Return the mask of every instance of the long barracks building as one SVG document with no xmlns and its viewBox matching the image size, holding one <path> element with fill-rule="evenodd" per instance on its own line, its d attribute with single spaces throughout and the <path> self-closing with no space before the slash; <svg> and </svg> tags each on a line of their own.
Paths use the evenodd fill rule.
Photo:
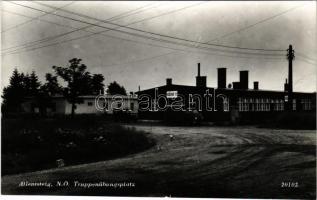
<svg viewBox="0 0 317 200">
<path fill-rule="evenodd" d="M 198 73 L 196 77 L 196 86 L 178 85 L 173 83 L 171 78 L 166 79 L 166 85 L 137 92 L 139 103 L 139 117 L 144 118 L 160 119 L 164 118 L 172 112 L 199 112 L 205 120 L 215 121 L 220 120 L 228 120 L 233 117 L 238 116 L 244 116 L 248 118 L 265 118 L 285 111 L 300 112 L 315 112 L 316 106 L 316 93 L 292 92 L 292 102 L 288 102 L 288 86 L 287 79 L 284 85 L 284 91 L 279 91 L 259 90 L 259 82 L 253 82 L 253 88 L 249 88 L 249 78 L 248 71 L 240 71 L 240 81 L 231 83 L 227 87 L 226 76 L 226 68 L 218 68 L 218 83 L 217 88 L 207 87 L 207 76 L 200 76 L 200 63 L 198 63 Z"/>
</svg>

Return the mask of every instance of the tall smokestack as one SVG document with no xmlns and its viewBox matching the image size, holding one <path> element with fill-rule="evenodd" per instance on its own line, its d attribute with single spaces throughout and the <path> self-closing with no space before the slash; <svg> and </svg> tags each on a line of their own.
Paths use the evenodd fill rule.
<svg viewBox="0 0 317 200">
<path fill-rule="evenodd" d="M 218 88 L 226 88 L 226 68 L 218 68 Z"/>
<path fill-rule="evenodd" d="M 248 71 L 246 70 L 242 71 L 240 71 L 240 79 L 241 89 L 248 89 Z"/>
<path fill-rule="evenodd" d="M 284 88 L 285 93 L 287 90 L 288 92 L 288 79 L 285 79 Z"/>
<path fill-rule="evenodd" d="M 205 76 L 200 76 L 200 63 L 198 63 L 198 73 L 196 77 L 196 86 L 199 87 L 206 87 L 207 79 L 206 81 L 207 77 Z"/>
<path fill-rule="evenodd" d="M 293 67 L 292 62 L 295 56 L 294 55 L 294 51 L 291 44 L 290 46 L 289 44 L 288 54 L 287 54 L 289 62 L 288 80 L 288 91 L 289 95 L 288 93 L 289 102 L 293 103 L 291 102 L 292 100 L 293 84 Z M 290 108 L 288 109 L 291 109 L 291 105 Z"/>
</svg>

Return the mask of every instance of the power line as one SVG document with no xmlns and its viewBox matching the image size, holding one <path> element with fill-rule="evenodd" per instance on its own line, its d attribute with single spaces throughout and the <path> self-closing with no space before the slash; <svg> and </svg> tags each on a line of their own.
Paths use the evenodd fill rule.
<svg viewBox="0 0 317 200">
<path fill-rule="evenodd" d="M 301 7 L 305 5 L 306 4 L 301 4 L 303 5 L 296 6 L 279 13 L 276 14 L 267 18 L 261 20 L 255 23 L 242 28 L 235 31 L 233 31 L 224 35 L 218 37 L 208 41 L 209 42 L 210 42 L 221 39 L 222 38 L 224 38 L 239 32 L 241 32 L 251 28 L 255 26 L 268 21 L 285 14 Z"/>
<path fill-rule="evenodd" d="M 165 55 L 168 55 L 173 53 L 175 52 L 171 52 L 164 54 L 160 55 L 147 58 L 135 61 L 131 61 L 134 62 L 140 62 L 153 59 L 156 58 L 161 57 Z M 117 65 L 128 64 L 132 62 L 125 62 L 127 63 L 122 63 L 111 65 L 112 66 Z"/>
<path fill-rule="evenodd" d="M 190 53 L 198 53 L 198 52 L 190 51 L 187 50 L 174 48 L 163 46 L 147 43 L 145 43 L 137 41 L 117 37 L 109 35 L 102 34 L 102 36 L 110 37 L 113 38 L 126 41 L 132 42 L 140 44 L 144 44 L 146 45 L 164 48 L 170 49 L 172 50 L 185 52 Z M 253 57 L 240 56 L 236 56 L 220 54 L 201 52 L 199 52 L 199 53 L 203 54 L 214 55 L 224 57 L 244 58 L 252 59 L 253 58 L 267 59 L 274 60 L 285 60 L 281 58 L 279 58 L 257 57 L 253 56 Z M 69 42 L 71 41 L 80 39 L 85 38 L 88 36 L 92 36 L 100 33 L 98 32 L 96 33 L 92 33 L 92 34 L 79 37 L 68 40 L 66 40 L 43 46 L 37 47 L 32 49 L 28 49 L 27 51 L 31 51 L 42 48 L 50 46 L 59 45 L 63 43 Z M 13 52 L 15 53 L 10 53 L 12 54 L 16 54 L 21 52 Z M 203 49 L 202 47 L 201 49 Z M 175 51 L 174 53 L 176 53 Z M 226 51 L 225 53 L 227 53 Z M 263 55 L 262 53 L 261 55 Z M 283 54 L 282 56 L 284 56 Z"/>
<path fill-rule="evenodd" d="M 173 13 L 189 8 L 189 6 L 174 10 L 161 14 L 148 18 L 141 19 L 141 20 L 130 23 L 129 25 L 135 24 L 141 22 L 152 19 L 165 15 Z M 82 38 L 91 36 L 96 34 L 100 34 L 108 31 L 110 30 L 101 31 L 96 33 L 91 31 L 85 30 L 84 31 L 94 34 L 87 35 L 83 37 L 79 37 L 69 40 L 72 41 L 78 39 L 82 39 Z M 117 39 L 129 41 L 136 42 L 136 41 L 121 38 L 117 38 Z M 160 47 L 164 48 L 168 48 L 167 47 L 156 45 L 150 45 L 152 46 Z M 101 34 L 108 37 L 116 38 L 116 37 L 108 35 Z M 55 43 L 51 45 L 47 45 L 47 46 L 51 46 L 58 43 Z M 144 44 L 149 45 L 151 44 L 146 43 L 142 43 Z M 61 24 L 57 24 L 55 25 L 59 25 Z M 66 25 L 62 25 L 60 26 L 64 26 Z M 143 42 L 139 42 L 137 43 L 141 43 Z M 6 50 L 10 48 L 5 49 Z M 16 14 L 18 13 L 13 13 Z M 69 27 L 72 28 L 74 27 Z M 196 5 L 198 5 L 197 3 Z M 28 17 L 27 15 L 26 17 Z M 27 44 L 29 44 L 28 42 Z M 13 48 L 12 46 L 11 48 Z"/>
<path fill-rule="evenodd" d="M 170 49 L 178 51 L 182 51 L 184 53 L 190 53 L 203 54 L 220 56 L 225 57 L 243 58 L 259 58 L 261 59 L 282 61 L 282 59 L 274 58 L 255 57 L 254 56 L 252 57 L 232 56 L 220 54 L 209 53 L 205 52 L 189 51 L 178 49 L 172 48 L 168 48 Z M 151 57 L 139 60 L 132 61 L 116 64 L 110 65 L 113 66 L 125 64 L 129 64 L 132 63 L 141 62 L 153 59 L 164 56 L 169 55 L 176 52 L 168 52 L 170 53 L 166 53 Z M 116 39 L 129 41 L 132 42 L 140 43 L 140 42 L 135 41 L 122 38 L 120 38 L 108 35 L 104 35 L 104 36 L 111 37 Z M 149 45 L 152 46 L 157 46 L 159 45 L 154 45 L 146 43 L 142 43 L 143 44 Z M 159 47 L 167 48 L 169 47 L 160 46 Z M 55 25 L 59 25 L 63 26 L 65 25 L 57 24 Z M 29 16 L 22 15 L 22 16 L 29 17 Z M 15 13 L 13 14 L 17 14 L 19 13 Z M 49 23 L 51 22 L 49 21 L 48 21 Z M 71 28 L 73 28 L 72 26 Z"/>
<path fill-rule="evenodd" d="M 19 48 L 19 50 L 23 49 L 27 47 L 34 46 L 30 44 L 34 44 L 37 45 L 34 43 L 41 43 L 58 38 L 59 37 L 65 36 L 72 33 L 82 30 L 84 30 L 90 27 L 92 27 L 92 25 L 90 25 L 83 27 L 79 28 L 75 28 L 75 30 L 74 30 L 60 34 L 54 36 L 50 36 L 42 39 L 30 42 L 25 43 L 20 45 L 15 46 L 4 49 L 1 51 L 6 51 L 10 49 Z M 126 12 L 107 19 L 112 21 L 116 20 L 133 15 L 140 12 L 135 12 L 136 11 L 141 10 L 145 8 L 151 4 L 146 4 L 148 5 L 132 10 Z M 134 13 L 131 14 L 131 12 L 134 12 Z M 16 49 L 17 50 L 12 50 L 14 51 L 18 50 Z M 21 47 L 23 47 L 24 48 L 20 48 Z M 128 14 L 130 15 L 125 15 Z M 22 46 L 26 46 L 24 47 Z"/>
<path fill-rule="evenodd" d="M 275 60 L 279 61 L 283 61 L 285 59 L 278 58 L 260 57 L 254 57 L 256 56 L 251 57 L 239 56 L 234 56 L 219 54 L 212 53 L 199 51 L 200 52 L 195 51 L 191 51 L 180 49 L 169 47 L 148 43 L 132 40 L 127 39 L 113 36 L 112 35 L 100 34 L 103 36 L 113 38 L 119 40 L 121 40 L 135 43 L 145 45 L 157 47 L 169 49 L 176 51 L 179 51 L 177 52 L 172 52 L 175 53 L 181 52 L 188 53 L 193 53 L 200 54 L 213 55 L 223 57 L 242 58 L 254 59 L 254 58 L 258 59 Z M 42 21 L 56 25 L 74 29 L 74 27 L 71 27 L 66 25 L 60 24 L 45 20 L 42 20 Z M 24 15 L 22 15 L 18 13 L 5 10 L 2 11 L 10 13 L 17 15 L 24 16 L 22 17 L 32 18 L 32 17 Z M 85 30 L 86 32 L 93 33 L 93 32 Z M 159 55 L 158 57 L 160 57 Z"/>
<path fill-rule="evenodd" d="M 121 14 L 115 16 L 108 19 L 106 20 L 114 21 L 131 16 L 137 14 L 138 14 L 147 10 L 150 9 L 156 8 L 160 6 L 160 4 L 154 5 L 157 3 L 152 3 L 152 2 L 150 3 L 135 9 L 129 10 L 131 11 L 124 12 Z M 51 8 L 52 9 L 54 9 L 54 6 L 53 6 L 38 2 L 32 2 L 40 5 L 44 5 Z M 64 12 L 72 12 L 64 9 L 61 10 Z M 145 9 L 146 7 L 146 10 L 142 10 Z"/>
<path fill-rule="evenodd" d="M 258 48 L 258 49 L 251 48 L 239 47 L 223 45 L 213 44 L 209 43 L 199 42 L 187 39 L 162 34 L 154 33 L 149 31 L 145 31 L 143 30 L 130 27 L 106 21 L 107 20 L 102 20 L 94 18 L 97 21 L 113 25 L 132 30 L 148 34 L 157 36 L 164 37 L 172 39 L 199 44 L 227 48 L 243 50 L 262 51 L 284 51 L 286 50 L 270 49 L 262 49 Z M 116 30 L 112 28 L 107 27 L 95 24 L 85 21 L 61 15 L 54 13 L 51 14 L 54 15 L 67 19 L 96 26 L 97 27 L 109 29 L 119 32 L 124 32 L 120 30 Z M 13 2 L 8 2 L 10 3 L 18 5 L 24 7 L 42 12 L 46 12 L 46 11 L 28 6 L 20 4 Z"/>
<path fill-rule="evenodd" d="M 71 14 L 77 15 L 85 18 L 92 19 L 97 21 L 101 20 L 99 19 L 95 18 L 85 15 L 69 11 L 65 10 L 62 10 Z M 207 3 L 205 2 L 200 2 L 200 3 L 189 6 L 187 6 L 183 8 L 176 10 L 177 11 L 182 10 L 195 6 L 199 5 L 203 3 Z M 51 6 L 50 6 L 46 4 L 35 2 L 36 3 L 40 5 L 46 6 L 52 8 L 56 8 Z M 254 50 L 271 51 L 273 50 L 263 49 L 252 49 Z M 127 28 L 125 27 L 133 24 L 128 24 L 130 25 L 121 25 L 118 27 L 123 28 L 121 27 Z M 171 11 L 173 12 L 169 12 L 163 15 L 169 14 L 174 12 L 176 11 Z M 240 49 L 248 49 L 250 48 L 245 48 L 237 47 Z M 297 8 L 296 6 L 295 8 L 291 9 L 285 12 L 289 12 L 289 11 L 294 9 Z M 137 21 L 136 23 L 142 22 L 144 20 L 139 20 L 141 21 Z M 223 47 L 226 45 L 220 45 Z M 277 50 L 280 51 L 285 51 L 283 50 Z M 211 42 L 209 41 L 205 43 Z M 217 45 L 219 44 L 214 44 Z M 225 46 L 228 47 L 230 46 Z M 299 7 L 301 6 L 297 6 Z M 275 15 L 274 17 L 276 17 Z M 274 49 L 273 51 L 275 51 Z"/>
<path fill-rule="evenodd" d="M 219 56 L 224 57 L 244 58 L 248 58 L 248 59 L 252 58 L 272 60 L 281 60 L 281 58 L 259 57 L 254 57 L 256 56 L 251 57 L 235 56 L 219 54 L 212 53 L 206 52 L 199 51 L 201 52 L 194 51 L 191 51 L 169 47 L 153 44 L 149 43 L 145 43 L 140 41 L 131 40 L 124 38 L 116 37 L 111 35 L 101 34 L 103 36 L 113 38 L 119 40 L 121 40 L 135 43 L 145 45 L 157 47 L 164 48 L 187 53 L 193 53 L 202 54 Z M 44 20 L 41 20 L 48 23 L 52 23 L 56 25 L 71 28 L 75 28 L 65 25 L 56 23 Z M 20 15 L 24 17 L 33 18 L 28 16 L 27 16 L 19 14 L 19 13 L 3 10 L 3 11 L 18 15 Z M 94 33 L 90 35 L 89 36 L 90 36 L 94 34 L 99 34 L 100 32 L 95 33 L 90 31 L 84 30 L 87 32 Z M 80 39 L 86 37 L 88 37 L 87 36 L 83 36 L 85 37 L 71 39 L 74 40 Z M 55 44 L 46 45 L 48 46 L 52 46 L 60 43 L 53 43 Z M 17 52 L 15 53 L 20 53 L 18 52 Z M 175 51 L 174 53 L 176 53 Z"/>
<path fill-rule="evenodd" d="M 300 77 L 300 78 L 295 81 L 294 85 L 296 85 L 302 81 L 306 79 L 308 79 L 306 78 L 314 75 L 316 74 L 310 73 L 310 74 L 304 75 Z"/>
<path fill-rule="evenodd" d="M 33 21 L 45 16 L 57 11 L 62 9 L 63 8 L 64 8 L 76 2 L 71 2 L 61 7 L 55 7 L 55 9 L 49 13 L 46 13 L 34 18 L 29 20 L 17 25 L 13 26 L 2 31 L 0 32 L 3 33 L 4 33 L 10 30 L 12 30 L 25 25 L 32 22 Z"/>
<path fill-rule="evenodd" d="M 174 10 L 161 14 L 147 18 L 142 19 L 138 21 L 133 22 L 126 25 L 131 25 L 139 23 L 144 21 L 151 20 L 155 18 L 159 17 L 173 13 L 178 12 L 182 10 L 188 9 L 188 8 L 196 6 L 200 4 L 202 3 L 197 4 L 189 6 L 183 7 L 179 9 Z M 74 32 L 81 29 L 80 27 L 80 29 L 59 35 L 55 36 L 57 37 L 60 37 Z M 102 33 L 110 31 L 110 29 L 106 29 L 108 30 L 97 32 L 101 34 Z M 41 41 L 43 40 L 45 40 L 48 38 L 43 38 L 45 39 L 34 41 L 31 43 Z M 84 31 L 92 33 L 95 33 L 90 31 L 85 30 Z M 114 28 L 117 29 L 121 27 L 119 27 Z M 91 35 L 87 35 L 88 38 Z M 81 39 L 81 37 L 78 37 L 78 39 Z M 24 44 L 28 44 L 30 43 L 26 43 Z M 56 38 L 51 38 L 54 39 Z M 23 47 L 22 49 L 24 49 Z M 7 50 L 6 48 L 5 50 Z"/>
<path fill-rule="evenodd" d="M 138 21 L 133 22 L 126 25 L 130 25 L 142 22 L 144 21 L 153 19 L 159 17 L 169 14 L 181 11 L 182 10 L 187 9 L 191 7 L 196 6 L 202 3 L 198 3 L 193 5 L 184 7 L 179 9 L 174 10 L 161 14 L 151 17 L 142 19 Z M 79 29 L 65 33 L 61 34 L 56 36 L 56 38 L 59 37 L 72 33 L 78 30 L 79 30 L 83 29 L 81 28 Z M 35 42 L 41 41 L 41 43 L 46 41 L 47 38 L 47 40 L 51 39 L 55 39 L 55 36 L 53 37 L 46 38 L 39 40 L 38 40 Z M 95 34 L 100 34 L 111 30 L 108 30 L 110 29 L 103 31 L 101 31 Z M 84 31 L 88 32 L 93 33 L 92 35 L 95 35 L 94 32 L 89 31 L 85 30 Z M 30 45 L 26 47 L 30 47 L 35 45 Z M 78 39 L 81 39 L 83 37 L 78 37 Z M 25 46 L 24 48 L 18 49 L 20 50 L 26 48 Z M 90 37 L 91 35 L 87 35 L 87 37 Z M 116 27 L 116 29 L 120 28 L 121 27 Z M 71 41 L 75 40 L 76 38 L 75 39 L 71 39 Z M 11 51 L 13 52 L 17 51 L 15 50 Z M 46 46 L 50 46 L 52 45 L 48 45 Z M 8 47 L 7 49 L 4 50 L 8 50 Z M 156 41 L 158 41 L 157 38 Z M 58 43 L 53 43 L 56 44 Z M 7 52 L 10 53 L 12 52 Z M 32 41 L 31 43 L 33 43 Z M 27 44 L 29 44 L 28 42 Z"/>
<path fill-rule="evenodd" d="M 95 20 L 98 21 L 100 21 L 101 20 L 90 16 L 85 15 L 70 11 L 66 10 L 62 10 L 62 11 L 72 14 L 82 17 Z M 33 2 L 35 3 L 55 9 L 57 7 L 50 6 L 46 4 L 37 2 Z M 179 9 L 180 10 L 186 9 L 192 7 L 192 5 L 188 6 L 187 6 L 183 8 Z M 128 25 L 117 25 L 121 28 L 123 28 L 121 27 L 127 28 Z M 254 50 L 260 50 L 267 51 L 271 51 L 273 50 L 261 49 L 251 49 Z M 194 6 L 196 6 L 207 2 L 201 2 L 197 4 L 194 4 Z M 244 48 L 238 47 L 236 48 L 243 49 L 250 49 L 248 48 Z M 223 47 L 228 47 L 230 46 L 220 45 Z M 143 20 L 136 22 L 137 23 L 141 22 Z M 139 30 L 140 32 L 140 29 L 133 29 L 135 30 Z M 211 42 L 209 41 L 205 43 Z M 169 14 L 171 13 L 166 13 Z M 148 33 L 150 32 L 145 32 Z M 217 45 L 219 44 L 214 44 Z M 131 25 L 130 23 L 129 25 Z M 141 31 L 143 31 L 142 29 Z M 155 34 L 157 34 L 156 32 Z M 162 36 L 161 34 L 160 36 Z M 275 51 L 274 49 L 273 51 Z M 280 51 L 279 49 L 278 51 Z"/>
<path fill-rule="evenodd" d="M 71 26 L 58 23 L 57 23 L 43 19 L 37 19 L 40 21 L 52 24 L 63 27 L 67 28 L 76 29 L 76 27 L 73 27 Z M 19 13 L 3 9 L 0 10 L 3 12 L 4 12 L 19 16 L 31 19 L 36 19 L 33 17 L 29 16 Z M 3 51 L 7 49 L 13 48 L 14 47 L 10 47 L 2 50 Z"/>
<path fill-rule="evenodd" d="M 126 24 L 123 26 L 128 26 L 136 24 L 142 22 L 150 20 L 167 15 L 174 13 L 190 8 L 201 5 L 202 4 L 208 2 L 201 2 L 194 4 L 177 9 L 172 10 L 161 14 L 146 18 L 140 19 L 142 20 L 135 21 L 131 23 Z M 85 15 L 80 14 L 66 10 L 62 10 L 65 12 L 87 18 L 91 19 L 92 17 Z M 49 7 L 54 9 L 55 7 L 47 5 L 47 4 L 36 2 L 37 4 Z M 111 31 L 111 30 L 100 31 L 99 33 Z M 119 26 L 114 29 L 120 29 L 121 27 Z M 92 18 L 94 19 L 98 21 L 98 19 Z"/>
<path fill-rule="evenodd" d="M 200 2 L 195 4 L 194 4 L 177 9 L 166 12 L 165 13 L 154 16 L 147 18 L 142 19 L 138 21 L 124 25 L 124 26 L 128 26 L 139 23 L 145 21 L 151 20 L 156 18 L 159 17 L 167 15 L 174 13 L 190 8 L 201 5 L 201 4 L 206 3 L 210 3 L 208 2 Z M 99 21 L 99 19 L 93 18 L 89 16 L 81 14 L 66 10 L 63 10 L 63 11 L 71 14 L 80 16 L 86 18 L 93 19 L 97 21 Z M 55 7 L 47 5 L 47 4 L 37 2 L 33 2 L 41 5 L 46 6 L 54 9 Z M 120 25 L 119 28 L 121 28 Z"/>
<path fill-rule="evenodd" d="M 107 37 L 116 39 L 125 41 L 132 42 L 145 45 L 158 47 L 163 48 L 171 49 L 175 50 L 179 50 L 177 49 L 171 48 L 164 46 L 158 45 L 147 43 L 146 43 L 139 41 L 131 40 L 114 36 L 105 34 L 100 34 L 106 32 L 106 31 L 97 32 L 87 31 L 89 30 L 84 30 L 84 31 L 89 33 L 93 33 L 94 34 L 87 35 L 80 37 L 72 39 L 71 39 L 72 41 L 84 38 L 84 37 L 88 37 L 94 35 L 99 34 Z M 64 27 L 69 28 L 75 29 L 77 28 L 73 27 L 70 26 L 57 23 L 45 20 L 41 20 L 41 21 Z M 24 15 L 18 13 L 5 10 L 2 9 L 2 11 L 17 15 L 29 18 L 33 18 L 32 17 Z"/>
<path fill-rule="evenodd" d="M 108 65 L 102 67 L 106 67 L 119 66 L 134 63 L 143 62 L 149 60 L 155 59 L 161 57 L 173 54 L 176 51 L 174 51 L 166 53 L 157 55 L 152 57 L 148 57 L 143 59 L 131 61 L 120 63 Z M 254 57 L 248 57 L 234 56 L 230 56 L 226 55 L 216 54 L 201 52 L 187 51 L 179 52 L 180 53 L 190 53 L 203 54 L 219 56 L 227 57 L 242 58 L 256 58 Z M 280 61 L 286 62 L 286 60 L 279 59 L 275 59 L 274 62 L 282 62 Z M 268 60 L 271 62 L 272 62 L 272 60 Z"/>
<path fill-rule="evenodd" d="M 270 56 L 283 56 L 285 55 L 267 54 L 262 54 L 246 52 L 237 52 L 227 51 L 216 49 L 209 48 L 205 47 L 200 47 L 193 45 L 184 44 L 171 41 L 167 40 L 160 39 L 147 36 L 143 36 L 143 38 L 151 39 L 157 41 L 161 41 L 170 43 L 178 45 L 180 45 L 192 48 L 207 49 L 207 50 L 220 51 L 227 53 L 233 53 L 246 54 L 253 55 Z M 57 45 L 61 44 L 62 43 L 70 41 L 74 41 L 74 40 L 83 38 L 98 34 L 105 31 L 100 31 L 102 32 L 93 33 L 89 35 L 79 37 L 68 40 L 66 40 L 59 42 L 47 45 L 34 48 L 30 49 L 28 49 L 28 51 L 33 50 L 50 46 Z M 138 36 L 141 36 L 134 33 L 130 33 L 130 34 Z M 11 53 L 21 53 L 19 52 L 8 52 Z M 9 53 L 4 53 L 7 54 Z"/>
<path fill-rule="evenodd" d="M 97 26 L 102 28 L 106 28 L 108 32 L 110 30 L 115 30 L 119 28 L 117 26 L 116 29 L 107 27 L 101 26 L 94 24 L 83 21 L 70 18 L 72 20 L 79 21 L 83 23 L 89 24 L 93 26 Z M 39 10 L 40 9 L 31 8 L 33 7 L 26 6 L 19 4 L 14 3 L 14 4 L 25 7 L 39 11 Z M 124 31 L 119 31 L 118 29 L 118 31 L 126 34 L 130 34 L 131 35 L 132 33 Z M 106 21 L 104 20 L 98 20 L 104 23 Z M 72 14 L 74 14 L 74 12 L 70 12 Z M 83 16 L 83 15 L 79 14 L 79 16 Z M 59 17 L 64 17 L 65 19 L 65 16 L 61 16 Z M 88 17 L 86 16 L 84 14 L 84 18 L 85 17 Z M 187 8 L 188 8 L 192 6 L 188 6 Z M 66 12 L 67 12 L 69 11 L 63 10 Z M 139 37 L 142 35 L 138 35 Z M 154 18 L 153 16 L 151 19 Z M 42 11 L 42 12 L 46 12 L 44 11 Z M 67 19 L 69 18 L 67 17 L 66 17 Z M 92 18 L 90 17 L 89 17 L 90 19 Z M 11 3 L 13 2 L 8 2 Z M 146 20 L 141 20 L 144 21 Z M 137 35 L 136 33 L 135 36 Z M 183 9 L 185 9 L 184 7 Z M 41 13 L 41 9 L 40 11 Z M 57 16 L 59 16 L 58 14 Z"/>
<path fill-rule="evenodd" d="M 295 59 L 306 63 L 312 65 L 317 66 L 317 65 L 316 61 L 315 63 L 310 61 L 303 58 L 299 58 Z"/>
<path fill-rule="evenodd" d="M 142 37 L 145 38 L 150 39 L 152 40 L 161 42 L 165 42 L 177 45 L 185 46 L 185 47 L 201 49 L 215 51 L 226 53 L 244 54 L 251 55 L 270 56 L 285 56 L 282 54 L 263 54 L 248 52 L 237 52 L 225 50 L 216 49 L 205 47 L 187 44 L 180 43 L 172 41 L 161 39 L 153 38 L 146 36 Z M 91 34 L 82 36 L 75 38 L 54 43 L 38 47 L 30 49 L 26 49 L 25 51 L 17 51 L 6 53 L 4 53 L 4 55 L 11 54 L 15 54 L 23 52 L 31 51 L 42 48 L 52 46 L 57 45 L 68 42 L 84 38 L 100 34 L 100 32 L 96 32 Z M 132 34 L 138 36 L 140 35 Z"/>
<path fill-rule="evenodd" d="M 305 59 L 315 62 L 317 62 L 317 60 L 309 57 L 301 53 L 297 52 L 296 51 L 296 55 Z"/>
</svg>

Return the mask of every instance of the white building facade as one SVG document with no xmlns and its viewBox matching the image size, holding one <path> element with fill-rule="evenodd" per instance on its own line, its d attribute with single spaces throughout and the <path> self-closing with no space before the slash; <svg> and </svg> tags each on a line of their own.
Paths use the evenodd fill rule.
<svg viewBox="0 0 317 200">
<path fill-rule="evenodd" d="M 83 96 L 79 96 L 80 103 L 76 103 L 75 114 L 113 114 L 117 112 L 121 112 L 128 113 L 135 115 L 138 113 L 138 102 L 137 95 L 111 95 L 106 94 L 97 96 L 91 95 Z M 72 110 L 72 105 L 67 99 L 62 96 L 53 96 L 49 101 L 49 106 L 42 108 L 38 105 L 34 99 L 30 98 L 22 104 L 22 108 L 25 113 L 38 113 L 43 112 L 43 108 L 45 110 L 44 112 L 49 115 L 54 115 L 54 114 L 58 115 L 62 114 L 67 115 L 71 114 Z"/>
</svg>

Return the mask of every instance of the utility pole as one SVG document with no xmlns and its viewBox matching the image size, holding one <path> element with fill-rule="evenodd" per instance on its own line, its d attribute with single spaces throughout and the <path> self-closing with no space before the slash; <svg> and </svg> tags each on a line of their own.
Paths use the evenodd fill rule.
<svg viewBox="0 0 317 200">
<path fill-rule="evenodd" d="M 289 45 L 289 49 L 287 51 L 287 57 L 289 62 L 288 75 L 288 81 L 289 79 L 288 88 L 288 110 L 292 110 L 293 98 L 293 75 L 292 62 L 295 57 L 294 52 L 292 45 Z"/>
</svg>

